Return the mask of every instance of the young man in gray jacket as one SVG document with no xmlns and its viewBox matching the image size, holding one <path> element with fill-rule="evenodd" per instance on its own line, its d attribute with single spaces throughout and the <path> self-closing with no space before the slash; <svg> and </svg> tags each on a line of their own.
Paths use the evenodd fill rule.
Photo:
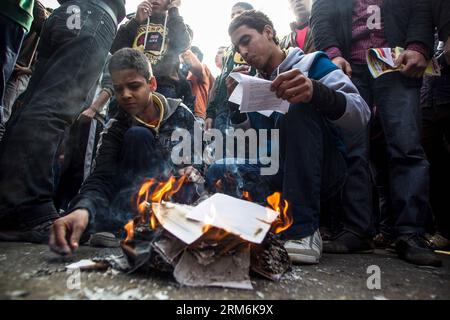
<svg viewBox="0 0 450 320">
<path fill-rule="evenodd" d="M 298 47 L 285 52 L 279 48 L 272 22 L 264 13 L 256 11 L 246 11 L 231 22 L 229 32 L 232 42 L 236 49 L 249 64 L 258 70 L 258 76 L 272 81 L 272 89 L 278 97 L 288 101 L 290 105 L 289 111 L 272 123 L 274 128 L 280 129 L 280 168 L 277 174 L 270 176 L 250 175 L 257 179 L 261 179 L 263 183 L 252 184 L 244 180 L 244 189 L 253 184 L 254 188 L 249 190 L 251 197 L 261 188 L 266 188 L 267 192 L 281 191 L 284 199 L 288 202 L 289 213 L 293 216 L 294 223 L 284 234 L 288 239 L 285 246 L 293 263 L 318 263 L 322 253 L 322 241 L 319 230 L 320 203 L 339 193 L 345 181 L 345 160 L 341 146 L 343 141 L 347 144 L 351 137 L 366 129 L 370 114 L 368 107 L 349 78 L 328 59 L 325 54 L 318 52 L 306 55 Z M 252 165 L 214 164 L 208 171 L 208 184 L 228 173 L 237 173 L 246 178 L 249 171 L 256 172 Z M 246 114 L 241 114 L 235 106 L 230 106 L 233 110 L 232 122 L 236 127 L 250 128 L 250 122 Z M 229 93 L 233 90 L 235 83 L 230 77 L 228 81 Z M 233 71 L 246 72 L 241 68 Z M 279 141 L 270 141 L 273 145 Z"/>
</svg>

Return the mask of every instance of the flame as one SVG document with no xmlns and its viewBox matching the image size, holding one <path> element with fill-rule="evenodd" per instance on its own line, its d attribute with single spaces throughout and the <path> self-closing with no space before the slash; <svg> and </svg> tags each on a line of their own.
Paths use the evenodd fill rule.
<svg viewBox="0 0 450 320">
<path fill-rule="evenodd" d="M 166 194 L 167 193 L 172 189 L 173 184 L 176 180 L 172 175 L 167 182 L 159 182 L 157 186 L 151 197 L 151 201 L 157 203 L 161 203 L 161 202 Z"/>
<path fill-rule="evenodd" d="M 158 221 L 155 215 L 152 213 L 150 217 L 150 226 L 152 230 L 156 230 L 156 229 L 158 225 Z"/>
<path fill-rule="evenodd" d="M 222 180 L 219 179 L 215 184 L 215 185 L 216 190 L 220 190 L 218 191 L 222 190 L 223 186 Z"/>
<path fill-rule="evenodd" d="M 204 220 L 204 224 L 202 228 L 202 232 L 205 233 L 209 231 L 212 227 L 212 223 L 213 223 L 216 217 L 216 210 L 214 206 L 211 206 L 210 210 L 206 215 Z"/>
<path fill-rule="evenodd" d="M 275 193 L 267 197 L 267 202 L 273 210 L 277 211 L 279 214 L 278 218 L 274 221 L 272 225 L 272 229 L 274 233 L 278 234 L 286 230 L 293 224 L 293 220 L 292 216 L 288 212 L 288 202 L 284 199 L 284 205 L 280 206 L 282 197 L 280 192 L 275 192 Z"/>
<path fill-rule="evenodd" d="M 149 191 L 155 182 L 155 179 L 150 179 L 144 183 L 141 187 L 138 193 L 137 200 L 137 205 L 138 211 L 141 215 L 142 216 L 145 212 L 147 210 L 148 206 Z"/>
<path fill-rule="evenodd" d="M 243 191 L 242 198 L 243 199 L 248 201 L 253 202 L 253 201 L 251 197 L 249 192 L 247 191 Z"/>
<path fill-rule="evenodd" d="M 213 227 L 209 224 L 204 224 L 206 225 L 203 225 L 202 229 L 202 233 L 206 233 Z"/>
<path fill-rule="evenodd" d="M 175 182 L 171 190 L 169 190 L 165 196 L 165 199 L 169 199 L 170 198 L 179 191 L 184 184 L 187 178 L 186 174 L 181 177 L 176 181 Z"/>
<path fill-rule="evenodd" d="M 124 229 L 125 229 L 127 233 L 127 238 L 126 236 L 125 242 L 127 242 L 133 239 L 134 233 L 134 222 L 135 221 L 131 220 L 125 225 Z"/>
<path fill-rule="evenodd" d="M 173 175 L 165 182 L 159 182 L 155 179 L 149 179 L 141 185 L 137 195 L 136 206 L 141 219 L 142 224 L 148 222 L 152 230 L 156 229 L 158 225 L 158 219 L 152 211 L 151 206 L 152 203 L 160 203 L 164 200 L 169 199 L 181 189 L 187 178 L 185 174 L 177 180 Z M 127 232 L 127 237 L 125 241 L 129 241 L 133 238 L 134 226 L 134 222 L 132 220 L 124 227 Z"/>
</svg>

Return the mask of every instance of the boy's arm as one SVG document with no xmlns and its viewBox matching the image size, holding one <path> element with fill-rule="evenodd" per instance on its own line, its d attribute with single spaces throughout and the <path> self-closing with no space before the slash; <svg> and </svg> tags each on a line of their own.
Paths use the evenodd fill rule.
<svg viewBox="0 0 450 320">
<path fill-rule="evenodd" d="M 70 254 L 78 249 L 81 236 L 90 225 L 92 226 L 96 212 L 102 209 L 107 210 L 110 202 L 115 192 L 114 178 L 117 173 L 118 157 L 123 138 L 123 133 L 118 124 L 115 120 L 111 120 L 105 129 L 102 135 L 96 160 L 98 164 L 91 176 L 86 180 L 77 196 L 70 203 L 69 210 L 65 216 L 55 221 L 50 231 L 49 241 L 50 249 L 59 254 L 65 255 Z"/>
<path fill-rule="evenodd" d="M 370 118 L 370 112 L 369 108 L 348 76 L 346 76 L 342 70 L 338 68 L 322 53 L 309 70 L 309 77 L 305 76 L 299 69 L 295 68 L 281 74 L 272 82 L 272 89 L 276 92 L 277 96 L 286 100 L 292 104 L 309 103 L 313 105 L 319 112 L 344 130 L 357 131 L 363 130 L 367 125 Z M 319 70 L 319 73 L 313 74 L 312 69 Z"/>
<path fill-rule="evenodd" d="M 189 71 L 201 82 L 204 82 L 204 71 L 202 63 L 199 60 L 192 52 L 191 50 L 187 50 L 181 55 L 185 64 L 189 67 Z"/>
<path fill-rule="evenodd" d="M 313 80 L 314 93 L 311 102 L 323 113 L 339 127 L 345 130 L 358 131 L 366 127 L 370 119 L 371 115 L 370 109 L 365 101 L 359 93 L 356 87 L 345 73 L 341 69 L 337 69 L 317 80 Z"/>
</svg>

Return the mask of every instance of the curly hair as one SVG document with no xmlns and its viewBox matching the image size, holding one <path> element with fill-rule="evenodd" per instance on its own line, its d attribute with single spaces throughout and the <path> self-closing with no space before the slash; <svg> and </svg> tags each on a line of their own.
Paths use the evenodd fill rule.
<svg viewBox="0 0 450 320">
<path fill-rule="evenodd" d="M 272 22 L 267 15 L 260 11 L 253 10 L 249 10 L 244 12 L 238 16 L 233 19 L 230 24 L 228 30 L 229 36 L 240 27 L 245 25 L 250 28 L 255 29 L 262 34 L 264 29 L 267 25 L 271 27 L 273 31 L 273 40 L 278 46 L 279 41 L 276 35 L 276 31 Z"/>
</svg>

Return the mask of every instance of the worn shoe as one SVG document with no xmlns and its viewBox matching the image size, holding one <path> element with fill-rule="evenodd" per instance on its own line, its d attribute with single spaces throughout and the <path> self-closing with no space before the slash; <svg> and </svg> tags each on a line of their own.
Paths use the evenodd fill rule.
<svg viewBox="0 0 450 320">
<path fill-rule="evenodd" d="M 40 244 L 47 244 L 49 240 L 50 229 L 54 221 L 54 219 L 48 220 L 33 227 L 29 227 L 18 230 L 0 230 L 0 241 L 19 242 L 28 242 Z"/>
<path fill-rule="evenodd" d="M 120 241 L 116 238 L 114 234 L 107 232 L 98 232 L 100 233 L 95 233 L 91 235 L 89 241 L 89 245 L 93 247 L 103 247 L 112 248 L 119 247 L 120 245 Z"/>
<path fill-rule="evenodd" d="M 348 231 L 342 231 L 332 240 L 324 243 L 323 251 L 326 253 L 342 254 L 357 253 L 374 253 L 374 246 L 372 241 L 365 239 L 354 234 Z"/>
<path fill-rule="evenodd" d="M 409 235 L 404 235 L 399 237 L 396 242 L 396 250 L 400 258 L 405 260 L 411 263 L 422 266 L 431 266 L 438 267 L 442 265 L 442 262 L 435 254 L 432 249 L 430 249 L 426 239 L 422 235 L 414 234 Z"/>
<path fill-rule="evenodd" d="M 432 236 L 428 237 L 427 238 L 431 248 L 435 250 L 444 250 L 450 248 L 450 240 L 446 238 L 442 235 L 439 233 L 437 233 Z"/>
<path fill-rule="evenodd" d="M 288 253 L 289 257 L 294 264 L 318 264 L 322 254 L 322 239 L 318 228 L 313 235 L 297 240 L 289 240 L 283 245 Z"/>
</svg>

